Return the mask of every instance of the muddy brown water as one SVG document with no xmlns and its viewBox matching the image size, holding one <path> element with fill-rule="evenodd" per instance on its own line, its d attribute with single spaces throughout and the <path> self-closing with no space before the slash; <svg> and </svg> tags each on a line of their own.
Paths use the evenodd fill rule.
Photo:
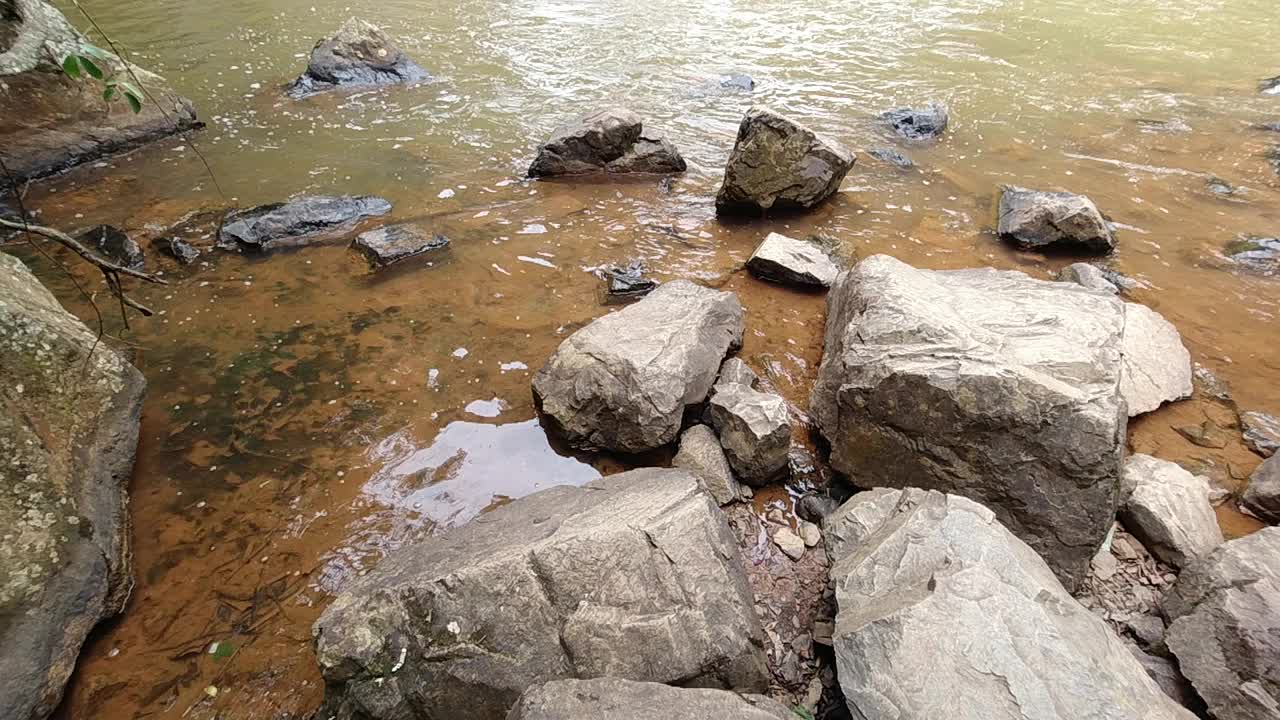
<svg viewBox="0 0 1280 720">
<path fill-rule="evenodd" d="M 148 265 L 172 281 L 168 287 L 133 286 L 134 295 L 161 313 L 124 331 L 97 278 L 75 269 L 82 285 L 96 290 L 107 328 L 150 381 L 132 487 L 136 588 L 126 612 L 90 638 L 59 714 L 64 718 L 268 718 L 306 715 L 323 692 L 310 647 L 310 625 L 332 594 L 391 550 L 541 488 L 669 459 L 574 455 L 548 437 L 535 418 L 530 377 L 569 332 L 603 313 L 595 268 L 641 258 L 656 279 L 689 278 L 737 292 L 748 312 L 744 357 L 803 412 L 820 357 L 825 299 L 754 281 L 740 266 L 768 231 L 833 238 L 846 261 L 882 252 L 931 269 L 995 265 L 1046 278 L 1070 260 L 1011 251 L 990 234 L 999 183 L 1087 192 L 1119 226 L 1120 247 L 1110 266 L 1144 283 L 1133 295 L 1177 324 L 1195 361 L 1227 381 L 1242 408 L 1280 414 L 1280 282 L 1234 269 L 1218 252 L 1239 235 L 1280 233 L 1280 180 L 1263 155 L 1280 137 L 1250 129 L 1255 122 L 1280 119 L 1280 99 L 1257 94 L 1256 80 L 1280 71 L 1262 63 L 1274 6 L 1268 2 L 948 2 L 742 3 L 398 2 L 337 6 L 292 2 L 130 0 L 95 9 L 107 31 L 194 101 L 210 127 L 193 138 L 216 174 L 222 197 L 186 141 L 176 139 L 30 187 L 25 200 L 46 224 L 77 230 L 105 221 L 127 229 L 148 246 Z M 379 193 L 395 202 L 392 220 L 419 220 L 454 240 L 448 252 L 376 276 L 341 242 L 258 258 L 209 251 L 196 266 L 180 269 L 150 244 L 198 210 L 271 201 L 300 192 Z M 895 146 L 919 164 L 906 172 L 861 154 L 840 195 L 809 216 L 731 223 L 716 220 L 712 200 L 739 117 L 754 101 L 777 106 L 858 149 Z M 520 179 L 538 140 L 557 124 L 605 102 L 629 105 L 684 149 L 692 169 L 672 182 L 532 183 Z M 310 44 L 351 13 L 383 25 L 437 79 L 425 85 L 287 101 L 277 88 L 299 72 Z M 1229 408 L 1199 397 L 1133 421 L 1130 447 L 1199 467 L 1237 490 L 1260 460 L 1240 444 Z M 873 120 L 880 109 L 936 98 L 951 104 L 952 127 L 936 145 L 900 145 Z M 97 316 L 60 268 L 27 247 L 5 247 L 28 261 L 68 306 L 94 326 Z M 1173 429 L 1209 419 L 1225 428 L 1226 448 L 1194 446 Z M 754 92 L 723 91 L 717 79 L 730 71 L 753 75 Z M 1258 527 L 1228 507 L 1219 511 L 1229 536 Z M 1213 176 L 1240 189 L 1227 199 L 1206 189 Z M 787 500 L 781 487 L 758 498 L 758 509 Z M 186 237 L 207 247 L 209 228 L 196 222 Z"/>
</svg>

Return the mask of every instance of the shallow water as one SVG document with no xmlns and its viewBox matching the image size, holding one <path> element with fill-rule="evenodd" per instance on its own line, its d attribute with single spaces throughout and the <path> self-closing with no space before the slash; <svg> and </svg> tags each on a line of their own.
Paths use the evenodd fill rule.
<svg viewBox="0 0 1280 720">
<path fill-rule="evenodd" d="M 807 8 L 784 2 L 389 2 L 334 6 L 286 1 L 123 0 L 85 3 L 112 36 L 194 101 L 209 127 L 193 138 L 212 166 L 221 194 L 185 141 L 175 140 L 31 187 L 26 199 L 46 223 L 73 229 L 109 221 L 145 241 L 197 209 L 269 202 L 300 192 L 380 194 L 395 202 L 394 220 L 418 219 L 453 239 L 449 251 L 375 277 L 340 243 L 256 259 L 216 253 L 183 270 L 151 250 L 149 263 L 174 283 L 134 291 L 162 315 L 134 322 L 126 350 L 150 381 L 132 493 L 137 587 L 127 612 L 89 642 L 61 712 L 64 718 L 263 718 L 309 712 L 321 697 L 308 628 L 331 594 L 395 547 L 536 489 L 665 459 L 575 456 L 549 440 L 534 417 L 529 378 L 567 334 L 604 311 L 593 269 L 638 258 L 658 280 L 687 277 L 738 292 L 749 314 L 744 356 L 803 412 L 820 355 L 824 299 L 761 284 L 739 267 L 767 231 L 835 238 L 846 260 L 883 251 L 928 268 L 996 265 L 1046 277 L 1068 260 L 1011 251 L 991 236 L 997 186 L 1003 182 L 1089 193 L 1121 228 L 1114 267 L 1146 285 L 1133 295 L 1177 324 L 1195 360 L 1229 382 L 1244 408 L 1280 413 L 1279 281 L 1237 272 L 1217 252 L 1240 235 L 1280 233 L 1280 180 L 1263 155 L 1280 138 L 1249 127 L 1280 116 L 1280 98 L 1257 94 L 1274 25 L 1274 3 L 1260 0 L 1141 2 L 851 1 Z M 905 172 L 862 154 L 841 195 L 810 216 L 725 225 L 714 218 L 713 196 L 740 117 L 753 102 L 779 107 L 857 149 L 895 145 L 920 166 Z M 520 178 L 538 142 L 556 125 L 602 104 L 627 104 L 677 143 L 691 163 L 686 177 L 598 184 L 526 183 Z M 436 79 L 420 86 L 287 100 L 278 88 L 300 72 L 311 44 L 354 12 L 386 28 Z M 1237 488 L 1259 460 L 1235 441 L 1220 450 L 1193 447 L 1172 428 L 1225 417 L 1213 403 L 1194 401 L 1161 410 L 1132 424 L 1133 449 L 1203 466 Z M 886 107 L 934 99 L 951 105 L 952 128 L 937 145 L 897 145 L 873 120 Z M 18 248 L 69 305 L 93 324 L 93 311 L 49 261 Z M 718 77 L 747 72 L 759 84 L 754 92 L 723 90 Z M 1223 526 L 1233 535 L 1253 530 L 1252 521 L 1224 509 Z M 1241 188 L 1226 200 L 1205 188 L 1211 176 Z M 1167 133 L 1146 121 L 1177 121 Z M 103 302 L 109 330 L 119 323 Z"/>
</svg>

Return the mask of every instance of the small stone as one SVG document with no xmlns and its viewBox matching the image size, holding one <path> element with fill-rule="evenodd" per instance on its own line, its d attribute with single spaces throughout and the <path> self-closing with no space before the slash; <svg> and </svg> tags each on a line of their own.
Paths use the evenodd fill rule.
<svg viewBox="0 0 1280 720">
<path fill-rule="evenodd" d="M 806 547 L 812 548 L 817 546 L 821 541 L 821 531 L 818 526 L 810 522 L 801 520 L 798 524 L 799 534 L 803 541 Z"/>
<path fill-rule="evenodd" d="M 789 528 L 783 527 L 775 531 L 772 537 L 774 542 L 782 552 L 792 559 L 798 561 L 803 557 L 806 546 L 804 541 Z"/>
<path fill-rule="evenodd" d="M 643 277 L 644 267 L 643 263 L 639 261 L 634 261 L 624 266 L 616 266 L 608 268 L 603 271 L 606 286 L 605 295 L 607 304 L 614 304 L 630 302 L 644 297 L 654 290 L 659 285 L 656 281 Z"/>
<path fill-rule="evenodd" d="M 835 626 L 834 622 L 821 620 L 813 622 L 813 638 L 815 643 L 830 647 L 832 643 Z"/>
<path fill-rule="evenodd" d="M 1056 277 L 1059 282 L 1072 282 L 1088 288 L 1118 295 L 1121 290 L 1107 278 L 1103 270 L 1097 266 L 1086 263 L 1074 263 L 1061 270 Z"/>
<path fill-rule="evenodd" d="M 200 255 L 200 251 L 189 244 L 177 238 L 170 238 L 167 243 L 163 246 L 168 252 L 180 265 L 188 265 L 196 261 Z"/>
<path fill-rule="evenodd" d="M 716 387 L 734 384 L 743 385 L 754 390 L 759 382 L 759 377 L 749 366 L 745 361 L 737 357 L 733 357 L 725 360 L 720 369 L 716 383 Z"/>
<path fill-rule="evenodd" d="M 1105 550 L 1100 550 L 1094 557 L 1091 562 L 1091 566 L 1094 576 L 1101 580 L 1106 581 L 1115 575 L 1118 569 L 1118 563 L 1114 555 L 1110 552 Z"/>
<path fill-rule="evenodd" d="M 1164 642 L 1165 626 L 1161 618 L 1155 615 L 1140 615 L 1129 619 L 1125 623 L 1125 628 L 1129 634 L 1133 636 L 1144 650 L 1160 655 L 1165 653 L 1168 649 L 1163 649 Z"/>
<path fill-rule="evenodd" d="M 1280 455 L 1274 455 L 1267 460 L 1252 474 L 1242 499 L 1241 508 L 1250 514 L 1270 524 L 1280 524 Z"/>
<path fill-rule="evenodd" d="M 839 273 L 839 269 L 824 249 L 812 242 L 790 238 L 778 233 L 770 233 L 756 249 L 745 266 L 756 277 L 778 283 L 809 288 L 828 288 Z"/>
<path fill-rule="evenodd" d="M 1226 447 L 1227 441 L 1225 434 L 1211 421 L 1206 420 L 1199 425 L 1194 425 L 1175 427 L 1175 431 L 1190 442 L 1201 447 L 1213 449 L 1221 449 Z"/>
<path fill-rule="evenodd" d="M 787 469 L 791 434 L 790 414 L 785 400 L 779 395 L 753 390 L 747 386 L 735 383 L 717 386 L 710 402 L 712 420 L 731 466 L 742 482 L 759 487 L 775 479 Z"/>
<path fill-rule="evenodd" d="M 443 249 L 449 245 L 449 239 L 443 235 L 429 232 L 415 225 L 404 224 L 382 227 L 362 233 L 353 241 L 353 247 L 360 252 L 373 267 L 381 268 L 433 250 Z"/>
<path fill-rule="evenodd" d="M 840 503 L 830 496 L 817 493 L 809 493 L 800 497 L 796 504 L 796 512 L 802 518 L 812 523 L 821 523 L 824 518 L 839 509 Z"/>
<path fill-rule="evenodd" d="M 1270 457 L 1280 449 L 1280 419 L 1272 415 L 1254 411 L 1241 413 L 1240 418 L 1244 441 L 1248 447 L 1256 453 L 1264 457 Z"/>
<path fill-rule="evenodd" d="M 679 450 L 672 462 L 673 467 L 683 468 L 693 472 L 719 505 L 725 505 L 739 499 L 739 485 L 732 475 L 731 469 L 719 442 L 711 428 L 700 424 L 685 430 L 680 439 Z"/>
<path fill-rule="evenodd" d="M 948 126 L 949 114 L 945 104 L 938 102 L 931 102 L 923 108 L 899 108 L 883 112 L 881 117 L 896 134 L 911 140 L 929 140 L 939 138 Z"/>
<path fill-rule="evenodd" d="M 752 77 L 748 75 L 739 73 L 733 73 L 720 77 L 719 86 L 724 89 L 746 91 L 750 91 L 755 89 L 756 83 Z"/>
<path fill-rule="evenodd" d="M 138 270 L 144 266 L 144 255 L 141 247 L 124 232 L 110 225 L 100 225 L 80 235 L 79 240 L 83 243 L 103 254 L 109 260 L 127 268 Z"/>
<path fill-rule="evenodd" d="M 890 148 L 874 148 L 864 151 L 870 156 L 885 163 L 893 165 L 901 169 L 910 169 L 915 166 L 914 162 L 909 158 L 897 150 Z"/>
<path fill-rule="evenodd" d="M 741 485 L 740 484 L 739 489 L 740 496 L 743 500 L 748 501 L 752 500 L 754 496 L 753 490 L 749 486 Z"/>
<path fill-rule="evenodd" d="M 1072 251 L 1105 254 L 1114 251 L 1116 240 L 1108 224 L 1092 200 L 1085 196 L 1064 192 L 1048 192 L 1008 186 L 1002 191 L 999 207 L 998 233 L 1002 237 L 1024 248 L 1041 250 Z"/>
</svg>

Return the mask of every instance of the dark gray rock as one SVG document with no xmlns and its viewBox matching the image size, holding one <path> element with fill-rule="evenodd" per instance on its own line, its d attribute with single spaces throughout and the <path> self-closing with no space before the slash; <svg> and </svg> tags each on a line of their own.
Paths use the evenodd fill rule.
<svg viewBox="0 0 1280 720">
<path fill-rule="evenodd" d="M 820 524 L 824 518 L 837 510 L 840 504 L 836 499 L 824 494 L 810 492 L 800 497 L 796 503 L 796 514 L 803 519 L 811 523 Z"/>
<path fill-rule="evenodd" d="M 406 259 L 434 250 L 439 250 L 447 247 L 450 241 L 445 235 L 428 231 L 418 225 L 408 224 L 400 224 L 387 226 L 364 232 L 357 236 L 351 245 L 362 254 L 370 265 L 377 268 L 385 267 Z"/>
<path fill-rule="evenodd" d="M 393 720 L 433 717 L 467 720 L 502 717 L 528 687 L 551 680 L 604 677 L 760 692 L 768 686 L 761 626 L 754 612 L 736 540 L 725 516 L 690 473 L 680 470 L 642 469 L 602 478 L 582 487 L 557 486 L 495 509 L 470 524 L 396 551 L 338 595 L 314 626 L 316 653 L 326 684 L 326 701 L 317 717 Z"/>
<path fill-rule="evenodd" d="M 1217 517 L 1209 498 L 1210 489 L 1207 479 L 1193 475 L 1174 463 L 1141 454 L 1135 454 L 1125 460 L 1122 487 L 1133 489 L 1124 500 L 1120 516 L 1125 527 L 1158 559 L 1176 569 L 1184 567 L 1205 555 L 1224 541 Z"/>
<path fill-rule="evenodd" d="M 1092 254 L 1107 254 L 1114 250 L 1116 243 L 1114 235 L 1093 201 L 1084 196 L 1063 192 L 1046 192 L 1014 187 L 1003 188 L 1000 201 L 998 231 L 1000 236 L 1025 248 L 1061 252 L 1080 252 Z"/>
<path fill-rule="evenodd" d="M 1175 661 L 1168 658 L 1151 654 L 1134 645 L 1127 645 L 1131 653 L 1165 695 L 1183 707 L 1195 711 L 1203 708 L 1203 704 L 1189 681 L 1181 674 Z M 1196 712 L 1197 716 L 1201 716 L 1202 712 Z"/>
<path fill-rule="evenodd" d="M 551 682 L 529 688 L 507 715 L 507 720 L 676 720 L 680 719 L 795 720 L 797 716 L 785 706 L 764 696 L 738 693 L 714 689 L 674 687 L 657 683 L 646 683 L 608 678 L 587 680 L 564 680 Z"/>
<path fill-rule="evenodd" d="M 663 446 L 676 438 L 686 408 L 704 401 L 726 354 L 741 345 L 744 322 L 743 309 L 734 293 L 711 290 L 682 279 L 664 284 L 641 301 L 597 319 L 568 337 L 533 379 L 533 392 L 543 411 L 575 447 L 637 453 Z"/>
<path fill-rule="evenodd" d="M 1241 190 L 1235 186 L 1222 178 L 1212 177 L 1206 181 L 1205 185 L 1207 190 L 1215 195 L 1225 198 L 1229 198 L 1237 196 Z"/>
<path fill-rule="evenodd" d="M 699 478 L 703 487 L 709 492 L 719 505 L 725 505 L 739 499 L 740 495 L 739 485 L 733 474 L 720 442 L 713 431 L 705 425 L 698 424 L 684 431 L 680 439 L 679 449 L 672 461 L 672 466 L 687 470 Z"/>
<path fill-rule="evenodd" d="M 728 161 L 723 182 L 716 199 L 717 212 L 721 214 L 758 214 L 772 210 L 787 211 L 811 209 L 835 193 L 856 159 L 852 153 L 833 141 L 823 138 L 804 126 L 767 108 L 755 107 L 748 111 L 740 125 L 735 144 Z"/>
<path fill-rule="evenodd" d="M 1163 657 L 1169 654 L 1168 649 L 1164 642 L 1165 626 L 1163 619 L 1156 614 L 1143 614 L 1131 618 L 1124 623 L 1125 630 L 1137 643 L 1138 647 L 1151 654 Z"/>
<path fill-rule="evenodd" d="M 1280 456 L 1273 455 L 1270 459 L 1266 460 L 1252 475 L 1242 499 L 1241 506 L 1248 513 L 1270 524 L 1280 524 Z"/>
<path fill-rule="evenodd" d="M 947 127 L 950 115 L 945 104 L 938 102 L 931 102 L 922 108 L 897 108 L 882 113 L 881 118 L 897 135 L 912 140 L 933 140 L 941 136 Z"/>
<path fill-rule="evenodd" d="M 751 91 L 755 89 L 756 84 L 753 78 L 748 75 L 737 73 L 731 73 L 720 78 L 719 83 L 722 89 L 746 91 Z"/>
<path fill-rule="evenodd" d="M 1165 696 L 1121 640 L 1103 622 L 1068 593 L 1039 555 L 1001 525 L 991 511 L 963 497 L 916 489 L 894 490 L 882 488 L 858 494 L 822 523 L 838 611 L 833 641 L 839 682 L 852 718 L 946 718 L 950 720 L 1016 720 L 1090 717 L 1102 720 L 1191 720 L 1194 716 Z"/>
<path fill-rule="evenodd" d="M 306 71 L 286 89 L 291 96 L 300 97 L 338 88 L 354 88 L 425 81 L 430 77 L 423 69 L 407 57 L 382 29 L 364 20 L 354 17 L 347 20 L 333 37 L 318 41 L 312 51 Z"/>
<path fill-rule="evenodd" d="M 1280 450 L 1280 419 L 1272 415 L 1254 411 L 1240 413 L 1240 419 L 1243 439 L 1247 446 L 1256 453 L 1264 457 L 1270 457 Z"/>
<path fill-rule="evenodd" d="M 1280 272 L 1280 238 L 1262 237 L 1244 237 L 1228 244 L 1225 248 L 1225 252 L 1229 259 L 1246 269 L 1268 275 Z"/>
<path fill-rule="evenodd" d="M 944 489 L 987 503 L 1009 529 L 1037 550 L 1070 588 L 1077 585 L 1114 520 L 1127 419 L 1119 391 L 1125 311 L 1119 299 L 1070 284 L 1035 280 L 1021 273 L 995 270 L 924 271 L 882 255 L 870 257 L 839 277 L 829 293 L 825 349 L 810 405 L 819 429 L 831 444 L 831 466 L 862 488 L 911 486 Z"/>
<path fill-rule="evenodd" d="M 1280 121 L 1273 121 L 1271 122 L 1265 122 L 1254 125 L 1255 129 L 1268 132 L 1280 132 Z"/>
<path fill-rule="evenodd" d="M 687 166 L 675 146 L 660 136 L 646 134 L 640 116 L 626 109 L 612 108 L 587 116 L 577 123 L 563 126 L 553 132 L 551 139 L 539 147 L 537 155 L 528 172 L 530 177 L 549 177 L 582 175 L 600 173 L 633 173 L 666 174 L 685 172 Z"/>
<path fill-rule="evenodd" d="M 1087 263 L 1075 263 L 1062 269 L 1056 276 L 1059 282 L 1073 282 L 1087 288 L 1113 294 L 1119 294 L 1121 289 L 1111 282 L 1101 268 Z"/>
<path fill-rule="evenodd" d="M 747 269 L 758 278 L 778 283 L 809 288 L 828 288 L 839 273 L 839 268 L 824 249 L 815 243 L 791 238 L 775 232 L 769 234 L 757 248 L 746 264 Z"/>
<path fill-rule="evenodd" d="M 81 234 L 78 239 L 82 243 L 96 250 L 108 259 L 124 267 L 136 270 L 143 269 L 145 259 L 143 249 L 124 232 L 110 225 L 100 225 Z"/>
<path fill-rule="evenodd" d="M 302 196 L 283 203 L 276 203 L 229 212 L 225 217 L 219 235 L 219 245 L 227 249 L 264 252 L 289 247 L 295 247 L 333 238 L 351 230 L 361 219 L 387 214 L 391 209 L 391 203 L 383 198 L 372 196 Z"/>
<path fill-rule="evenodd" d="M 172 256 L 180 265 L 188 265 L 193 263 L 202 255 L 198 249 L 182 240 L 177 238 L 169 238 L 167 242 L 163 246 L 170 256 Z"/>
<path fill-rule="evenodd" d="M 717 385 L 710 402 L 711 418 L 731 467 L 742 482 L 755 487 L 762 487 L 783 474 L 788 467 L 791 432 L 790 415 L 786 401 L 779 395 L 758 391 L 738 382 Z"/>
<path fill-rule="evenodd" d="M 909 158 L 897 150 L 890 148 L 874 148 L 864 151 L 870 156 L 881 161 L 895 166 L 901 169 L 910 169 L 916 166 L 914 162 Z"/>
<path fill-rule="evenodd" d="M 1193 392 L 1193 372 L 1189 355 L 1176 328 L 1159 314 L 1143 305 L 1134 303 L 1125 303 L 1125 325 L 1122 350 L 1124 367 L 1121 377 L 1120 391 L 1127 405 L 1129 417 L 1134 417 L 1159 408 L 1162 404 L 1190 397 Z"/>
<path fill-rule="evenodd" d="M 1265 94 L 1280 95 L 1280 75 L 1263 80 L 1259 82 L 1259 91 Z"/>
<path fill-rule="evenodd" d="M 1280 528 L 1273 527 L 1227 542 L 1183 571 L 1161 602 L 1164 614 L 1170 622 L 1165 640 L 1178 661 L 1181 670 L 1207 704 L 1209 713 L 1218 720 L 1262 720 L 1280 717 L 1280 627 Z"/>
<path fill-rule="evenodd" d="M 0 714 L 14 720 L 44 720 L 57 706 L 86 636 L 100 620 L 121 612 L 132 589 L 127 487 L 133 466 L 145 382 L 142 375 L 73 315 L 67 312 L 18 259 L 0 253 L 0 459 L 0 624 Z"/>
<path fill-rule="evenodd" d="M 623 266 L 617 266 L 606 268 L 603 272 L 605 283 L 605 304 L 618 304 L 631 302 L 645 297 L 658 287 L 658 283 L 643 276 L 644 266 L 641 261 L 635 261 Z"/>
</svg>

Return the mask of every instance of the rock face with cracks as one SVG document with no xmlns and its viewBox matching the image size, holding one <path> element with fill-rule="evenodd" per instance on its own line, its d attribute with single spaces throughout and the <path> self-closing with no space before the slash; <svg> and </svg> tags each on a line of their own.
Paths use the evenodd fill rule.
<svg viewBox="0 0 1280 720">
<path fill-rule="evenodd" d="M 1194 715 L 1167 697 L 1104 622 L 1074 600 L 1039 556 L 1002 526 L 991 511 L 965 498 L 917 489 L 891 490 L 882 488 L 859 494 L 823 522 L 838 610 L 833 640 L 839 680 L 852 717 L 915 720 L 1070 720 L 1087 717 L 1099 720 L 1192 720 Z"/>
<path fill-rule="evenodd" d="M 1154 410 L 1164 403 L 1190 397 L 1193 391 L 1192 377 L 1193 373 L 1189 353 L 1183 344 L 1176 328 L 1159 314 L 1143 305 L 1132 303 L 1126 303 L 1123 343 L 1124 371 L 1121 376 L 1121 393 L 1125 400 L 1130 418 Z"/>
<path fill-rule="evenodd" d="M 995 270 L 923 271 L 886 256 L 872 256 L 839 277 L 829 293 L 824 355 L 810 404 L 819 428 L 830 443 L 832 465 L 861 487 L 921 487 L 961 494 L 988 505 L 1009 529 L 1040 553 L 1068 587 L 1075 587 L 1111 526 L 1117 505 L 1120 468 L 1127 420 L 1119 392 L 1124 307 L 1116 298 L 1069 284 L 1035 280 L 1021 273 Z"/>
<path fill-rule="evenodd" d="M 684 172 L 688 166 L 674 145 L 663 137 L 645 131 L 640 117 L 628 109 L 612 108 L 587 116 L 579 122 L 558 128 L 547 142 L 540 146 L 536 157 L 529 170 L 529 177 L 550 177 L 583 175 L 599 173 L 630 173 L 671 174 Z"/>
<path fill-rule="evenodd" d="M 730 382 L 718 384 L 710 402 L 711 417 L 731 467 L 744 483 L 757 487 L 764 486 L 784 472 L 787 467 L 791 436 L 790 416 L 785 399 L 778 395 L 755 390 L 744 384 Z"/>
<path fill-rule="evenodd" d="M 764 696 L 743 694 L 715 689 L 674 687 L 657 683 L 637 682 L 612 678 L 555 681 L 532 687 L 519 700 L 507 716 L 507 720 L 666 720 L 704 718 L 708 719 L 719 718 L 738 720 L 794 720 L 797 716 L 785 706 Z"/>
<path fill-rule="evenodd" d="M 306 71 L 288 87 L 288 92 L 297 97 L 339 88 L 353 88 L 425 81 L 429 76 L 423 69 L 405 55 L 382 29 L 362 19 L 350 17 L 333 37 L 320 40 L 313 48 Z"/>
<path fill-rule="evenodd" d="M 18 259 L 0 253 L 0 459 L 0 622 L 0 707 L 5 719 L 42 720 L 56 708 L 86 635 L 101 619 L 120 613 L 132 589 L 127 485 L 133 465 L 145 381 L 141 374 L 59 304 Z"/>
<path fill-rule="evenodd" d="M 1227 542 L 1184 570 L 1163 600 L 1163 610 L 1170 623 L 1166 637 L 1167 645 L 1177 658 L 1182 671 L 1208 706 L 1210 714 L 1218 720 L 1273 720 L 1280 717 L 1280 597 L 1280 528 L 1267 528 L 1248 536 Z"/>
<path fill-rule="evenodd" d="M 734 293 L 708 289 L 683 280 L 664 283 L 641 301 L 592 322 L 566 339 L 533 379 L 533 391 L 544 414 L 552 418 L 571 444 L 577 447 L 635 453 L 657 448 L 677 438 L 685 408 L 704 401 L 727 352 L 741 345 L 744 323 L 743 309 Z"/>
<path fill-rule="evenodd" d="M 1193 475 L 1174 463 L 1140 454 L 1127 457 L 1124 468 L 1124 486 L 1133 490 L 1123 501 L 1121 515 L 1125 527 L 1139 539 L 1148 550 L 1160 560 L 1175 568 L 1181 568 L 1206 554 L 1223 542 L 1223 536 L 1209 498 L 1210 489 L 1207 480 Z"/>
<path fill-rule="evenodd" d="M 1106 254 L 1111 252 L 1117 243 L 1109 226 L 1092 200 L 1084 196 L 1063 192 L 1048 192 L 1009 187 L 1002 191 L 999 207 L 998 233 L 1002 237 L 1024 248 L 1062 252 L 1081 252 L 1091 254 Z"/>
<path fill-rule="evenodd" d="M 316 653 L 327 684 L 326 701 L 317 717 L 370 720 L 434 717 L 474 720 L 502 717 L 528 687 L 551 680 L 604 677 L 759 693 L 768 685 L 761 631 L 735 539 L 722 512 L 688 471 L 644 468 L 604 478 L 582 487 L 558 486 L 521 499 L 486 514 L 470 524 L 394 553 L 338 596 L 314 625 Z"/>
</svg>

